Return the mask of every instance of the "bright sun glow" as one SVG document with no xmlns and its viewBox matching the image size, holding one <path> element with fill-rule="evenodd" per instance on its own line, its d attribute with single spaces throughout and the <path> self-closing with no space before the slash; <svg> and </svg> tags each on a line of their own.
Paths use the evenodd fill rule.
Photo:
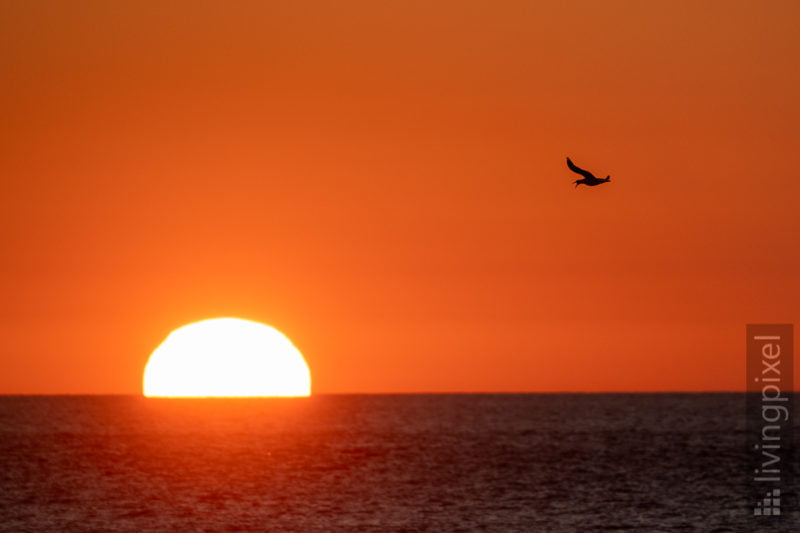
<svg viewBox="0 0 800 533">
<path fill-rule="evenodd" d="M 274 328 L 254 322 L 235 318 L 217 318 L 189 324 L 173 331 L 151 355 L 144 371 L 143 392 L 148 397 L 309 396 L 310 392 L 310 373 L 303 356 L 290 340 Z"/>
</svg>

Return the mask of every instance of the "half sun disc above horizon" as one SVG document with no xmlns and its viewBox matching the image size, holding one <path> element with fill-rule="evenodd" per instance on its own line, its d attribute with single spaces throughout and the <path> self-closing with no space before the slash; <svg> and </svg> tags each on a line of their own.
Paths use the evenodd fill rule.
<svg viewBox="0 0 800 533">
<path fill-rule="evenodd" d="M 253 397 L 276 396 L 310 396 L 310 371 L 303 356 L 287 337 L 272 327 L 246 320 L 234 318 L 216 318 L 189 324 L 173 331 L 151 355 L 144 370 L 143 393 L 145 397 Z"/>
</svg>

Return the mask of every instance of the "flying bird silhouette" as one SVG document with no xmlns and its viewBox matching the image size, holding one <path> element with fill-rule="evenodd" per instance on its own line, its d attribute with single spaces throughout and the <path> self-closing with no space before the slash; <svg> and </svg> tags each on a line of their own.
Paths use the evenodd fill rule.
<svg viewBox="0 0 800 533">
<path fill-rule="evenodd" d="M 582 169 L 573 164 L 573 162 L 567 157 L 567 164 L 570 170 L 583 176 L 583 179 L 574 181 L 576 187 L 581 184 L 589 186 L 594 186 L 611 181 L 610 180 L 610 175 L 603 179 L 595 177 L 592 173 Z"/>
</svg>

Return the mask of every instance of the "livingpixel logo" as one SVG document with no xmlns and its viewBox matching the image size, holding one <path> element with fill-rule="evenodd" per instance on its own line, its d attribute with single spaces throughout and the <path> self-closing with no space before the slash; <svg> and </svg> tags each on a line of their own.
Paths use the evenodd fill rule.
<svg viewBox="0 0 800 533">
<path fill-rule="evenodd" d="M 748 483 L 753 517 L 774 519 L 785 516 L 785 496 L 791 489 L 792 467 L 791 463 L 793 432 L 793 326 L 789 324 L 751 324 L 747 326 L 746 357 L 747 379 L 746 411 L 750 474 Z"/>
</svg>

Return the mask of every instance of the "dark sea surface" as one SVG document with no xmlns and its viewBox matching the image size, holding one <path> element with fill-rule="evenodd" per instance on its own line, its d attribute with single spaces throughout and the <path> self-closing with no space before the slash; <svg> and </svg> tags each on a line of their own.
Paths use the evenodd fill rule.
<svg viewBox="0 0 800 533">
<path fill-rule="evenodd" d="M 5 531 L 538 531 L 704 531 L 709 532 L 800 531 L 796 506 L 770 528 L 755 522 L 745 484 L 748 477 L 745 444 L 744 396 L 732 394 L 530 394 L 522 395 L 326 395 L 297 399 L 151 399 L 129 396 L 0 397 L 0 530 Z"/>
</svg>

